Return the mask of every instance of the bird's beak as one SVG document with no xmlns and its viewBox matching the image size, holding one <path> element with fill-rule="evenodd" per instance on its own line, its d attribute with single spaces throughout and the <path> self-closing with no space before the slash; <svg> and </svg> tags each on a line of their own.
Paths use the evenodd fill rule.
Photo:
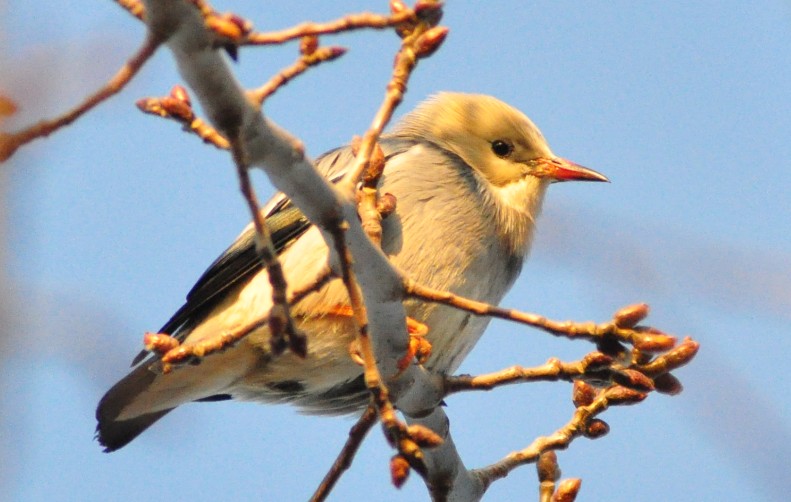
<svg viewBox="0 0 791 502">
<path fill-rule="evenodd" d="M 555 158 L 542 158 L 537 160 L 535 175 L 547 178 L 554 182 L 557 181 L 594 181 L 609 182 L 607 177 L 591 169 L 584 167 L 566 159 L 557 157 Z"/>
</svg>

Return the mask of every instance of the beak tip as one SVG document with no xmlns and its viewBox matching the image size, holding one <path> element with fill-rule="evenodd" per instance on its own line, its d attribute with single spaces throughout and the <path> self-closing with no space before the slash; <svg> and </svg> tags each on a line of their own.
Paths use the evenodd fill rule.
<svg viewBox="0 0 791 502">
<path fill-rule="evenodd" d="M 580 165 L 568 160 L 558 158 L 550 162 L 549 176 L 556 181 L 583 181 L 610 182 L 609 178 L 598 172 Z"/>
</svg>

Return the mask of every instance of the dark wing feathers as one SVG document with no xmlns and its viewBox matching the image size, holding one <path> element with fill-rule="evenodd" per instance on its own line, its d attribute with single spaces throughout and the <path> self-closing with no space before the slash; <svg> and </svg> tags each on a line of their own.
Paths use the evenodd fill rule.
<svg viewBox="0 0 791 502">
<path fill-rule="evenodd" d="M 262 268 L 261 262 L 255 248 L 255 231 L 252 227 L 241 235 L 207 270 L 199 279 L 187 295 L 185 304 L 163 327 L 161 332 L 172 334 L 187 324 L 191 324 L 200 321 L 194 317 L 198 312 L 207 310 L 216 304 L 225 292 Z M 309 228 L 310 224 L 300 210 L 284 199 L 285 203 L 266 218 L 266 223 L 272 238 L 275 249 L 278 254 Z"/>
</svg>

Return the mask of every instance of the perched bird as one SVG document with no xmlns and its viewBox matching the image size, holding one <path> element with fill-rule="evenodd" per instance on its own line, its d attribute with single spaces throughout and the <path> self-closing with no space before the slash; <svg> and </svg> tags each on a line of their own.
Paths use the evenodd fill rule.
<svg viewBox="0 0 791 502">
<path fill-rule="evenodd" d="M 420 283 L 493 304 L 499 303 L 517 277 L 530 246 L 535 224 L 547 188 L 551 182 L 571 180 L 607 181 L 603 175 L 554 155 L 537 127 L 522 113 L 495 98 L 483 95 L 439 93 L 408 114 L 379 142 L 387 158 L 379 189 L 397 197 L 396 211 L 383 221 L 382 248 L 396 266 Z M 308 413 L 340 414 L 358 411 L 368 402 L 361 370 L 348 353 L 355 336 L 354 320 L 336 307 L 349 304 L 344 286 L 336 278 L 292 307 L 299 328 L 307 334 L 307 357 L 303 359 L 290 352 L 272 355 L 267 327 L 262 327 L 223 352 L 206 357 L 199 364 L 182 366 L 165 375 L 156 355 L 141 354 L 133 363 L 138 365 L 102 397 L 96 413 L 98 441 L 109 451 L 121 448 L 173 408 L 187 402 L 232 399 L 293 403 Z M 254 249 L 254 231 L 250 225 L 207 270 L 187 296 L 186 302 L 160 330 L 188 343 L 203 340 L 263 317 L 271 307 L 271 288 Z M 478 340 L 490 320 L 445 306 L 409 301 L 405 305 L 408 316 L 426 326 L 433 353 L 425 364 L 430 371 L 452 373 Z M 319 232 L 281 193 L 263 208 L 288 281 L 316 272 L 326 265 L 328 250 Z M 329 179 L 339 178 L 352 163 L 351 148 L 345 147 L 326 153 L 315 165 Z"/>
</svg>

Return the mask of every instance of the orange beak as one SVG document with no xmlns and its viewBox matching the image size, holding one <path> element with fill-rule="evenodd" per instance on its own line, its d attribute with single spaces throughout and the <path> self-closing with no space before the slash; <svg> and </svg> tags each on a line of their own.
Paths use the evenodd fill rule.
<svg viewBox="0 0 791 502">
<path fill-rule="evenodd" d="M 544 158 L 536 160 L 536 176 L 548 178 L 553 181 L 592 181 L 609 182 L 607 177 L 591 169 L 586 168 L 571 161 L 559 157 L 554 159 Z"/>
</svg>

